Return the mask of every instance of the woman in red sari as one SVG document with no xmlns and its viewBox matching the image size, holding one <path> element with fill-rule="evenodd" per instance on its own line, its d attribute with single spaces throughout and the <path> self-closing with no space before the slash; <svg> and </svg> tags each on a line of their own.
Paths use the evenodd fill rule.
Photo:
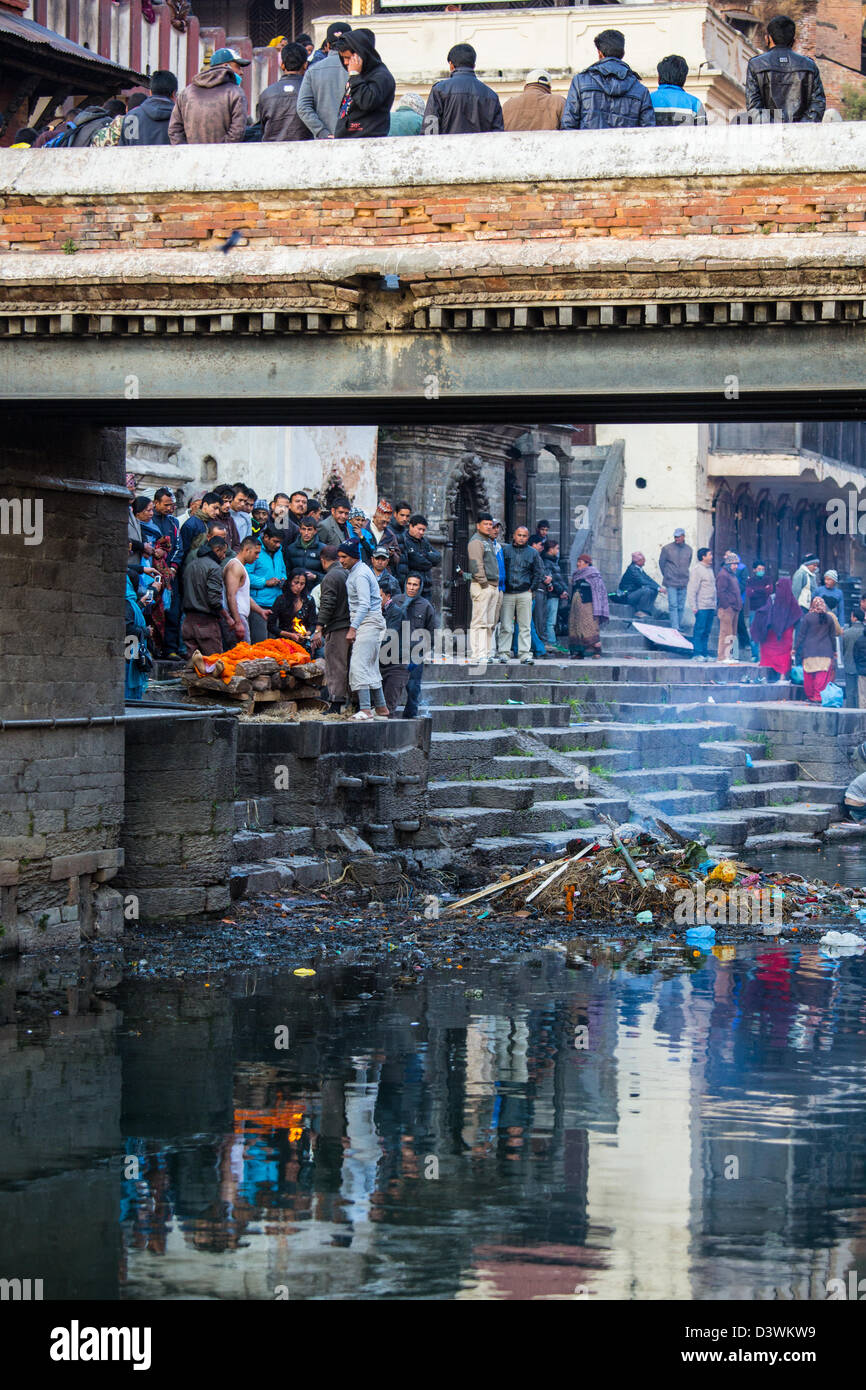
<svg viewBox="0 0 866 1390">
<path fill-rule="evenodd" d="M 772 683 L 788 676 L 792 665 L 792 653 L 795 630 L 804 613 L 793 595 L 791 579 L 785 576 L 778 578 L 773 596 L 753 615 L 750 638 L 760 646 L 759 663 L 768 670 L 768 682 Z"/>
<path fill-rule="evenodd" d="M 835 669 L 836 638 L 841 635 L 841 628 L 834 614 L 829 611 L 823 598 L 816 596 L 812 601 L 810 608 L 801 621 L 797 634 L 796 651 L 798 657 L 802 662 L 804 677 L 804 688 L 807 702 L 821 704 L 821 693 L 833 678 Z"/>
</svg>

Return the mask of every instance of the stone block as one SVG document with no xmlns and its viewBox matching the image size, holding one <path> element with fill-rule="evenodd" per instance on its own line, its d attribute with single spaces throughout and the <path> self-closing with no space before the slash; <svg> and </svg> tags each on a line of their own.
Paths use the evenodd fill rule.
<svg viewBox="0 0 866 1390">
<path fill-rule="evenodd" d="M 101 885 L 93 894 L 93 925 L 96 938 L 102 940 L 116 940 L 122 937 L 124 929 L 124 900 L 119 892 Z"/>
<path fill-rule="evenodd" d="M 149 887 L 143 888 L 139 893 L 140 920 L 144 921 L 160 919 L 165 920 L 198 914 L 206 911 L 206 889 L 202 886 L 181 886 Z"/>
<path fill-rule="evenodd" d="M 44 835 L 18 836 L 0 836 L 0 859 L 18 860 L 23 859 L 35 860 L 44 857 L 46 853 L 46 840 Z"/>
<path fill-rule="evenodd" d="M 228 882 L 217 885 L 213 885 L 207 888 L 205 899 L 205 909 L 209 912 L 224 911 L 230 906 L 230 892 Z"/>
<path fill-rule="evenodd" d="M 57 880 L 79 876 L 83 874 L 93 874 L 100 866 L 98 862 L 98 854 L 94 852 L 81 853 L 67 855 L 51 859 L 51 880 Z"/>
<path fill-rule="evenodd" d="M 19 869 L 18 862 L 14 860 L 4 859 L 0 859 L 0 886 L 15 886 L 19 881 Z"/>
</svg>

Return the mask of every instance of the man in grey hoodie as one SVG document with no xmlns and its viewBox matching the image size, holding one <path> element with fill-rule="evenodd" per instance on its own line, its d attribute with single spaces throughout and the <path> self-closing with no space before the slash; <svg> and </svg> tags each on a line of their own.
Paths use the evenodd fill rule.
<svg viewBox="0 0 866 1390">
<path fill-rule="evenodd" d="M 344 21 L 337 21 L 329 25 L 323 47 L 327 56 L 308 67 L 303 79 L 297 101 L 297 113 L 316 139 L 328 139 L 333 138 L 341 103 L 347 86 L 347 72 L 335 45 L 341 36 L 351 32 L 351 26 Z"/>
<path fill-rule="evenodd" d="M 248 110 L 246 98 L 240 84 L 241 69 L 251 63 L 232 48 L 221 48 L 214 53 L 209 66 L 202 69 L 178 97 L 169 122 L 169 139 L 172 145 L 241 142 L 245 133 Z"/>
</svg>

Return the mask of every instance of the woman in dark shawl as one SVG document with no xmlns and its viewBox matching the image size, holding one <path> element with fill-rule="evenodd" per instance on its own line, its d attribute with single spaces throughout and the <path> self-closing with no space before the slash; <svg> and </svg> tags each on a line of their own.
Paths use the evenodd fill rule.
<svg viewBox="0 0 866 1390">
<path fill-rule="evenodd" d="M 609 610 L 607 590 L 601 575 L 593 565 L 590 556 L 585 553 L 578 557 L 574 574 L 572 578 L 573 594 L 569 616 L 569 640 L 572 659 L 582 659 L 586 648 L 595 660 L 602 655 L 600 627 L 609 620 Z"/>
<path fill-rule="evenodd" d="M 760 665 L 768 669 L 768 682 L 773 682 L 788 676 L 791 668 L 794 632 L 804 612 L 793 595 L 791 579 L 785 576 L 778 578 L 773 596 L 754 614 L 751 627 L 751 637 L 760 647 Z"/>
<path fill-rule="evenodd" d="M 307 594 L 307 575 L 304 569 L 293 569 L 268 615 L 268 632 L 270 637 L 288 638 L 310 649 L 317 618 L 314 600 Z M 306 632 L 299 633 L 293 626 L 296 618 Z"/>
</svg>

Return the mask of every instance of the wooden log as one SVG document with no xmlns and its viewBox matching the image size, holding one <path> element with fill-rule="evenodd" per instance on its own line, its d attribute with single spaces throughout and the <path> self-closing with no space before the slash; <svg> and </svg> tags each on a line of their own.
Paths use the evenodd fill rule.
<svg viewBox="0 0 866 1390">
<path fill-rule="evenodd" d="M 266 691 L 271 689 L 271 677 L 267 675 L 259 675 L 252 678 L 251 683 L 253 691 L 258 692 Z"/>
<path fill-rule="evenodd" d="M 324 675 L 324 663 L 321 661 L 312 661 L 304 665 L 297 665 L 292 667 L 292 675 L 297 679 L 306 682 L 319 681 L 323 679 Z"/>
<path fill-rule="evenodd" d="M 252 678 L 265 675 L 269 676 L 278 672 L 278 663 L 273 657 L 264 657 L 263 658 L 249 659 L 239 662 L 235 668 L 235 674 L 243 677 Z"/>
<path fill-rule="evenodd" d="M 271 703 L 280 701 L 279 692 L 268 689 L 263 691 L 253 690 L 252 694 L 252 698 L 255 704 Z"/>
<path fill-rule="evenodd" d="M 188 690 L 193 691 L 199 690 L 210 691 L 237 698 L 249 694 L 251 687 L 249 680 L 242 677 L 235 676 L 227 683 L 220 678 L 201 676 L 194 672 L 184 672 L 181 677 L 182 682 Z"/>
</svg>

